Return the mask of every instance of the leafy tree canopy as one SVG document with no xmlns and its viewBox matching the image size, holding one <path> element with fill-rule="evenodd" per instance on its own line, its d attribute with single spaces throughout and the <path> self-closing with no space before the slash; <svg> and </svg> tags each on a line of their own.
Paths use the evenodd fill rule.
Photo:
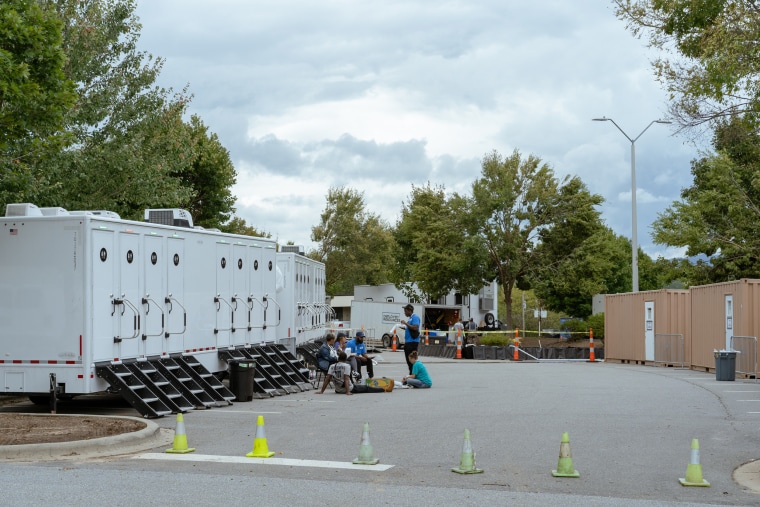
<svg viewBox="0 0 760 507">
<path fill-rule="evenodd" d="M 520 282 L 526 288 L 530 281 L 540 278 L 547 265 L 557 265 L 572 254 L 600 225 L 598 206 L 604 201 L 601 196 L 590 193 L 577 177 L 567 177 L 560 181 L 549 166 L 533 155 L 523 158 L 516 149 L 509 157 L 503 157 L 496 151 L 484 156 L 481 177 L 473 183 L 467 234 L 478 241 L 487 259 L 487 268 L 503 289 L 507 313 L 504 323 L 512 328 L 512 289 Z"/>
<path fill-rule="evenodd" d="M 321 215 L 320 225 L 312 227 L 311 239 L 319 244 L 318 250 L 312 253 L 312 258 L 325 263 L 326 279 L 326 293 L 332 295 L 353 294 L 354 285 L 370 284 L 374 285 L 389 282 L 392 259 L 393 239 L 389 226 L 376 215 L 366 211 L 363 194 L 351 188 L 329 188 L 326 207 Z"/>
<path fill-rule="evenodd" d="M 637 37 L 647 36 L 649 46 L 672 54 L 656 59 L 653 63 L 656 76 L 670 93 L 672 116 L 682 128 L 691 128 L 736 114 L 746 114 L 757 124 L 760 112 L 760 5 L 754 0 L 615 0 L 617 16 L 626 22 L 628 28 Z"/>
<path fill-rule="evenodd" d="M 691 274 L 703 280 L 705 274 L 712 283 L 736 278 L 760 276 L 760 187 L 760 137 L 750 122 L 734 116 L 729 121 L 721 122 L 716 130 L 713 144 L 717 152 L 692 162 L 693 184 L 682 191 L 680 201 L 675 202 L 659 215 L 653 226 L 653 237 L 657 243 L 679 247 L 686 247 L 688 256 L 704 255 L 710 258 L 711 270 L 698 269 Z"/>
</svg>

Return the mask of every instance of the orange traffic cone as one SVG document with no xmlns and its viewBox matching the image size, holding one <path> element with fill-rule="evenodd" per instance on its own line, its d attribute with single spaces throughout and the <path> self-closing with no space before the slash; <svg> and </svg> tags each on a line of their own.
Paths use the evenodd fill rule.
<svg viewBox="0 0 760 507">
<path fill-rule="evenodd" d="M 264 429 L 264 420 L 263 416 L 259 415 L 257 421 L 257 428 L 254 440 L 253 450 L 245 455 L 247 457 L 269 458 L 275 455 L 275 453 L 269 451 Z"/>
<path fill-rule="evenodd" d="M 176 420 L 176 428 L 172 448 L 165 451 L 167 453 L 187 453 L 194 452 L 196 448 L 188 448 L 187 438 L 185 430 L 183 414 L 178 412 Z"/>
</svg>

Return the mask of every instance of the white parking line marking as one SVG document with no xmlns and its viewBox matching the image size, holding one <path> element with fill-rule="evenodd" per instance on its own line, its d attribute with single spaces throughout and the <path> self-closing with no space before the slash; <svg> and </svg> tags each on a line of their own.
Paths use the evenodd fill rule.
<svg viewBox="0 0 760 507">
<path fill-rule="evenodd" d="M 358 470 L 369 471 L 386 471 L 394 466 L 381 464 L 373 465 L 359 465 L 348 462 L 325 461 L 276 458 L 253 458 L 234 456 L 220 456 L 189 453 L 184 454 L 145 453 L 134 457 L 133 459 L 176 461 L 203 462 L 249 464 L 276 465 L 282 466 L 305 467 Z"/>
</svg>

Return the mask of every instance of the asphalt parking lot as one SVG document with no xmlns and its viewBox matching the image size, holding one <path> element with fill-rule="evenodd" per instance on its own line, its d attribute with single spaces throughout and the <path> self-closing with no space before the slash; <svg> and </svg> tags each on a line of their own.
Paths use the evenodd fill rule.
<svg viewBox="0 0 760 507">
<path fill-rule="evenodd" d="M 197 451 L 179 457 L 155 448 L 129 455 L 68 462 L 0 464 L 0 486 L 9 505 L 56 501 L 56 505 L 90 505 L 107 497 L 112 505 L 144 505 L 223 502 L 230 505 L 303 505 L 336 501 L 376 505 L 759 505 L 760 495 L 734 482 L 733 474 L 736 468 L 760 458 L 760 384 L 747 380 L 717 382 L 714 374 L 677 369 L 604 363 L 477 361 L 422 357 L 435 383 L 430 390 L 399 390 L 389 393 L 346 396 L 328 392 L 320 396 L 311 391 L 184 414 L 188 444 Z M 132 408 L 112 399 L 90 398 L 59 405 L 59 413 L 75 412 L 110 415 L 137 415 Z M 682 487 L 677 480 L 685 475 L 692 439 L 699 439 L 701 467 L 710 488 Z M 550 472 L 557 467 L 562 432 L 569 433 L 573 460 L 580 478 L 554 478 Z M 268 448 L 276 453 L 272 461 L 245 459 L 251 453 L 258 415 L 264 415 Z M 470 430 L 479 474 L 461 475 L 450 471 L 459 465 L 465 428 Z M 360 450 L 363 423 L 369 423 L 372 448 L 382 468 L 349 466 Z M 375 376 L 403 377 L 406 369 L 402 352 L 385 352 Z M 0 411 L 44 412 L 44 408 L 21 402 L 2 406 Z M 174 417 L 154 420 L 165 429 L 175 429 Z"/>
</svg>

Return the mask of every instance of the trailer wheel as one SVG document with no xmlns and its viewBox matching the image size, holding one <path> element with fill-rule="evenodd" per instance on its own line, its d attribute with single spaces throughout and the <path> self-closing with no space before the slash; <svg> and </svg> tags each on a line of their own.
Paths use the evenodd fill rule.
<svg viewBox="0 0 760 507">
<path fill-rule="evenodd" d="M 489 312 L 485 314 L 484 319 L 486 325 L 490 327 L 494 326 L 495 318 L 493 314 Z"/>
<path fill-rule="evenodd" d="M 28 398 L 33 404 L 37 405 L 46 406 L 50 404 L 50 395 L 29 395 Z"/>
<path fill-rule="evenodd" d="M 384 348 L 391 348 L 392 344 L 392 337 L 388 334 L 384 334 L 382 337 L 382 344 Z"/>
</svg>

